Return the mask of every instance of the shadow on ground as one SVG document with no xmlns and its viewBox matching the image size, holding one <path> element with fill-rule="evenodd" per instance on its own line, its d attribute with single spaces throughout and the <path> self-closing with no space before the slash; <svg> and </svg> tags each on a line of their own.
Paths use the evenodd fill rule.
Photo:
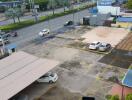
<svg viewBox="0 0 132 100">
<path fill-rule="evenodd" d="M 129 52 L 129 51 L 119 49 L 115 49 L 113 50 L 112 51 L 112 52 L 106 55 L 102 58 L 99 60 L 99 62 L 114 66 L 117 66 L 118 67 L 127 69 L 131 64 L 132 62 L 132 56 Z"/>
</svg>

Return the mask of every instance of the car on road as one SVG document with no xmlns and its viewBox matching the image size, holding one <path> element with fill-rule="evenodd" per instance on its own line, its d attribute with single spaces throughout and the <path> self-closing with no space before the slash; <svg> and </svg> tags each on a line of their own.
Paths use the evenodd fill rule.
<svg viewBox="0 0 132 100">
<path fill-rule="evenodd" d="M 1 35 L 0 36 L 0 46 L 4 44 L 2 43 L 7 44 L 9 43 L 9 40 L 7 39 L 8 38 Z"/>
<path fill-rule="evenodd" d="M 9 36 L 13 37 L 17 37 L 18 35 L 16 31 L 12 31 L 8 33 L 9 35 Z"/>
<path fill-rule="evenodd" d="M 95 41 L 91 43 L 90 43 L 88 48 L 92 50 L 97 50 L 101 44 L 101 42 Z"/>
<path fill-rule="evenodd" d="M 38 79 L 37 82 L 42 83 L 40 82 L 51 83 L 55 83 L 57 81 L 58 77 L 59 76 L 55 73 L 49 72 L 47 73 Z"/>
<path fill-rule="evenodd" d="M 9 37 L 9 34 L 4 32 L 2 32 L 1 31 L 0 36 L 7 37 L 5 38 Z"/>
<path fill-rule="evenodd" d="M 66 26 L 73 25 L 74 22 L 72 21 L 68 21 L 63 25 Z"/>
<path fill-rule="evenodd" d="M 111 48 L 111 44 L 107 43 L 101 43 L 101 44 L 98 49 L 100 51 L 106 51 L 110 49 Z"/>
<path fill-rule="evenodd" d="M 39 36 L 44 36 L 48 34 L 49 34 L 50 30 L 49 29 L 45 29 L 39 32 Z"/>
</svg>

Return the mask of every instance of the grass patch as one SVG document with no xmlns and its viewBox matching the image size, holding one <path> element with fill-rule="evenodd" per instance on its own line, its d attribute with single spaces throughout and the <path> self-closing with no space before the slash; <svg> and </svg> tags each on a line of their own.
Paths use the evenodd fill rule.
<svg viewBox="0 0 132 100">
<path fill-rule="evenodd" d="M 74 12 L 74 13 L 78 11 L 82 11 L 81 10 L 95 6 L 95 4 L 91 4 L 89 5 L 83 6 L 79 8 L 76 8 L 76 9 L 63 12 L 54 14 L 55 15 L 51 14 L 46 16 L 43 16 L 39 17 L 39 18 L 38 22 L 33 21 L 35 20 L 28 20 L 19 22 L 21 23 L 17 22 L 19 23 L 14 23 L 2 26 L 0 26 L 0 30 L 5 31 L 15 30 L 18 29 L 33 25 L 47 20 L 50 19 L 57 18 L 55 17 L 60 17 L 65 15 L 70 14 Z"/>
<path fill-rule="evenodd" d="M 129 69 L 132 69 L 132 65 L 131 66 L 130 64 Z"/>
</svg>

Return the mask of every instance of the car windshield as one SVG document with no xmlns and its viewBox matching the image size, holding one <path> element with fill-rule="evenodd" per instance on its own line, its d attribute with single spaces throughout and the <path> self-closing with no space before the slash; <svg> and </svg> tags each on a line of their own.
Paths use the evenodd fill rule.
<svg viewBox="0 0 132 100">
<path fill-rule="evenodd" d="M 95 45 L 95 43 L 91 43 L 91 45 Z"/>
<path fill-rule="evenodd" d="M 54 77 L 55 74 L 53 73 L 47 73 L 40 78 L 42 78 L 52 76 L 50 77 Z"/>
<path fill-rule="evenodd" d="M 100 47 L 105 47 L 105 45 L 100 45 Z"/>
</svg>

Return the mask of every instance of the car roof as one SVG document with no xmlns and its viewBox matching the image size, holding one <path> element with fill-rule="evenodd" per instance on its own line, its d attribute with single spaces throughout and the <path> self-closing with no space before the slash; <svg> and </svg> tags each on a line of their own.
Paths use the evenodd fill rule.
<svg viewBox="0 0 132 100">
<path fill-rule="evenodd" d="M 98 41 L 95 41 L 91 43 L 96 43 L 94 44 L 98 43 Z"/>
<path fill-rule="evenodd" d="M 103 43 L 105 42 L 102 43 L 100 44 L 105 46 L 109 43 Z"/>
</svg>

